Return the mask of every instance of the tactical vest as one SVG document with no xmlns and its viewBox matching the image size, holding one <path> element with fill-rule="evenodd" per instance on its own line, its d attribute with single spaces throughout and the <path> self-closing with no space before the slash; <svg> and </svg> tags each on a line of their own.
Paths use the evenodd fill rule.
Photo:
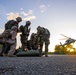
<svg viewBox="0 0 76 75">
<path fill-rule="evenodd" d="M 13 20 L 9 20 L 5 25 L 5 30 L 10 29 L 11 29 L 12 26 L 17 26 L 18 28 L 18 23 L 17 22 Z"/>
</svg>

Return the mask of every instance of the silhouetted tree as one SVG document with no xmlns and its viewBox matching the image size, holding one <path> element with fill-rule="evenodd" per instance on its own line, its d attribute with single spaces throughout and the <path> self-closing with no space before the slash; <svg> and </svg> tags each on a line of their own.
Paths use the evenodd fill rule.
<svg viewBox="0 0 76 75">
<path fill-rule="evenodd" d="M 64 54 L 66 49 L 65 47 L 60 45 L 56 45 L 55 48 L 55 53 L 60 54 Z"/>
<path fill-rule="evenodd" d="M 75 54 L 76 52 L 76 48 L 74 48 L 72 44 L 64 45 L 66 46 L 58 45 L 58 43 L 55 47 L 55 53 L 58 54 L 66 54 L 74 52 L 73 53 Z M 72 52 L 70 51 L 73 50 Z"/>
</svg>

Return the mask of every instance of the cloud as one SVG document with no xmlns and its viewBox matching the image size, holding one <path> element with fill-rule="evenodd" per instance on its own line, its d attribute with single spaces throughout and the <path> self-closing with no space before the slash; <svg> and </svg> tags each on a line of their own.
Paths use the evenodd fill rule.
<svg viewBox="0 0 76 75">
<path fill-rule="evenodd" d="M 20 17 L 19 13 L 9 12 L 11 13 L 5 14 L 7 15 L 7 19 L 10 20 L 17 18 L 19 15 Z"/>
<path fill-rule="evenodd" d="M 50 5 L 40 5 L 39 7 L 41 11 L 41 13 L 45 12 L 46 11 L 49 6 L 50 8 Z"/>
<path fill-rule="evenodd" d="M 28 12 L 21 11 L 20 13 L 23 17 L 24 22 L 25 21 L 28 20 L 32 20 L 36 19 L 36 16 L 32 14 L 34 14 L 34 10 L 28 10 Z"/>
<path fill-rule="evenodd" d="M 42 13 L 46 11 L 46 6 L 44 5 L 40 5 L 41 14 Z"/>
<path fill-rule="evenodd" d="M 33 14 L 34 11 L 33 10 L 29 10 L 27 13 L 23 11 L 20 12 L 20 14 L 22 14 L 24 16 L 34 15 Z"/>
<path fill-rule="evenodd" d="M 22 9 L 24 8 L 19 9 L 22 11 L 15 13 L 16 12 L 11 12 L 7 14 L 5 15 L 7 15 L 7 19 L 10 20 L 17 18 L 18 16 L 22 17 L 23 21 L 29 20 L 33 20 L 36 19 L 36 16 L 32 14 L 34 14 L 34 10 L 28 10 L 28 12 L 26 12 Z"/>
<path fill-rule="evenodd" d="M 29 15 L 33 14 L 34 10 L 29 10 L 28 13 Z"/>
<path fill-rule="evenodd" d="M 34 16 L 29 16 L 25 18 L 23 18 L 24 21 L 27 20 L 25 21 L 30 20 L 36 19 L 36 16 L 32 15 Z"/>
<path fill-rule="evenodd" d="M 24 16 L 28 16 L 28 14 L 23 11 L 19 12 Z"/>
</svg>

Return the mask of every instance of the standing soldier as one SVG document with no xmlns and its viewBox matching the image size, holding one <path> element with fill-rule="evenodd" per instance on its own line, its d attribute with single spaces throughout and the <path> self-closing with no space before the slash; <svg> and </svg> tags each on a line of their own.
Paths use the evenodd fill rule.
<svg viewBox="0 0 76 75">
<path fill-rule="evenodd" d="M 26 21 L 26 22 L 25 26 L 21 25 L 20 27 L 20 31 L 23 33 L 19 36 L 21 36 L 21 38 L 22 50 L 28 49 L 27 48 L 27 42 L 30 31 L 30 26 L 31 22 L 30 21 Z"/>
<path fill-rule="evenodd" d="M 48 57 L 48 48 L 50 41 L 49 42 L 50 34 L 49 30 L 43 27 L 38 26 L 37 29 L 38 41 L 38 42 L 40 46 L 39 52 L 39 56 L 42 56 L 42 52 L 43 44 L 45 44 L 45 57 Z"/>
</svg>

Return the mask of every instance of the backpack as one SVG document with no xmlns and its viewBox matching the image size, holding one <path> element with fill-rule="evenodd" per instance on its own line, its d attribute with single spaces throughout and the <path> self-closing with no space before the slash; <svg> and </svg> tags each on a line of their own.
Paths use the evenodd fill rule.
<svg viewBox="0 0 76 75">
<path fill-rule="evenodd" d="M 45 34 L 49 36 L 50 38 L 50 31 L 47 29 L 45 29 Z"/>
<path fill-rule="evenodd" d="M 0 38 L 4 38 L 4 37 L 8 39 L 9 37 L 10 39 L 12 35 L 10 34 L 11 30 L 9 29 L 5 30 L 1 35 L 0 33 Z"/>
<path fill-rule="evenodd" d="M 14 20 L 9 20 L 5 25 L 5 30 L 10 29 L 11 29 L 12 25 L 13 26 L 15 22 Z"/>
</svg>

